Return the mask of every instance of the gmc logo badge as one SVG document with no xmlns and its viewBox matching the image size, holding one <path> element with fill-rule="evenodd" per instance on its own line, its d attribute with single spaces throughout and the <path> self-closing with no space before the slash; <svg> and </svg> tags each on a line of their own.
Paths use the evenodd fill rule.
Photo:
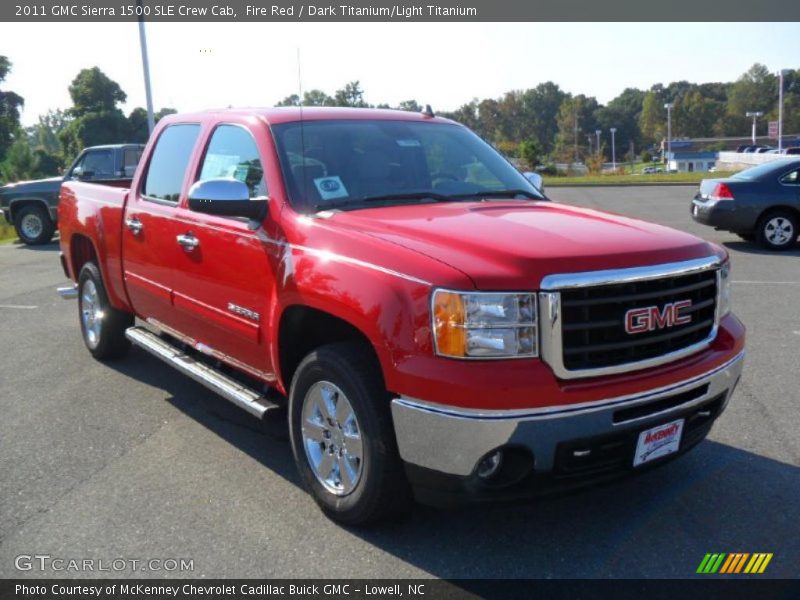
<svg viewBox="0 0 800 600">
<path fill-rule="evenodd" d="M 629 334 L 637 334 L 672 327 L 678 325 L 688 324 L 692 319 L 691 315 L 681 315 L 681 310 L 691 307 L 691 299 L 665 304 L 661 310 L 656 306 L 628 310 L 625 314 L 625 331 Z"/>
</svg>

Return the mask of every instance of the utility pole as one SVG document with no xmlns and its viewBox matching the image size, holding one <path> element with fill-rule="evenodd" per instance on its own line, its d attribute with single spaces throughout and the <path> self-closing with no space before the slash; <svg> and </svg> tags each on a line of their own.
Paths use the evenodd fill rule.
<svg viewBox="0 0 800 600">
<path fill-rule="evenodd" d="M 669 172 L 669 161 L 672 157 L 671 146 L 671 140 L 672 136 L 671 129 L 671 112 L 674 105 L 673 103 L 667 103 L 663 105 L 667 112 L 667 172 Z"/>
<path fill-rule="evenodd" d="M 588 136 L 587 134 L 587 140 L 589 147 L 589 152 L 590 156 L 594 152 L 593 147 L 593 137 L 590 133 Z"/>
<path fill-rule="evenodd" d="M 763 112 L 759 111 L 746 111 L 746 117 L 752 117 L 753 121 L 752 122 L 752 143 L 755 147 L 756 143 L 757 121 L 757 118 L 763 116 Z"/>
<path fill-rule="evenodd" d="M 610 128 L 612 145 L 612 170 L 616 172 L 616 165 L 615 144 L 615 136 L 616 128 Z"/>
<path fill-rule="evenodd" d="M 578 133 L 579 129 L 578 124 L 578 114 L 576 109 L 574 113 L 574 163 L 578 163 Z"/>
<path fill-rule="evenodd" d="M 596 147 L 596 151 L 598 158 L 600 155 L 600 136 L 602 132 L 602 130 L 598 129 L 595 130 L 597 146 Z"/>
<path fill-rule="evenodd" d="M 138 20 L 140 44 L 144 78 L 147 109 L 148 129 L 151 135 L 155 125 L 151 86 L 150 80 L 149 63 L 146 36 L 144 24 L 143 7 L 143 0 L 137 0 L 136 4 L 139 9 L 139 15 Z"/>
<path fill-rule="evenodd" d="M 779 84 L 778 127 L 778 153 L 780 154 L 782 151 L 783 123 L 783 109 L 784 87 L 784 76 L 789 73 L 789 69 L 781 69 L 778 74 L 779 76 Z"/>
</svg>

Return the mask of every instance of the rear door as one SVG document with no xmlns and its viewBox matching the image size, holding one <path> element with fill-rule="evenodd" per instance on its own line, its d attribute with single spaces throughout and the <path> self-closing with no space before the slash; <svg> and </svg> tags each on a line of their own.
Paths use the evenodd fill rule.
<svg viewBox="0 0 800 600">
<path fill-rule="evenodd" d="M 174 292 L 177 329 L 203 344 L 208 351 L 255 376 L 271 380 L 274 376 L 267 345 L 267 323 L 274 290 L 274 267 L 277 254 L 277 245 L 269 242 L 263 228 L 255 227 L 244 218 L 214 216 L 181 209 L 173 230 L 174 236 L 189 236 L 196 245 L 185 248 L 176 262 Z M 219 123 L 210 131 L 196 169 L 195 181 L 232 176 L 247 184 L 251 198 L 268 196 L 264 165 L 267 148 L 261 148 L 246 125 L 235 123 Z M 263 144 L 268 136 L 260 136 Z"/>
<path fill-rule="evenodd" d="M 180 199 L 185 195 L 188 167 L 202 127 L 193 123 L 176 123 L 165 127 L 160 133 L 136 190 L 131 190 L 123 225 L 123 260 L 124 274 L 128 295 L 138 315 L 147 318 L 153 318 L 164 324 L 173 326 L 175 322 L 172 297 L 174 265 L 181 258 L 182 249 L 177 243 L 173 232 Z"/>
</svg>

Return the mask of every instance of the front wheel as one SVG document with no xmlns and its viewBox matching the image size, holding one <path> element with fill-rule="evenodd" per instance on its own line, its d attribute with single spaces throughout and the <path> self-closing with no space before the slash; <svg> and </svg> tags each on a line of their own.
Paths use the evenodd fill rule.
<svg viewBox="0 0 800 600">
<path fill-rule="evenodd" d="M 28 245 L 40 245 L 50 242 L 55 231 L 55 225 L 48 212 L 43 206 L 36 204 L 29 204 L 19 209 L 16 213 L 14 220 L 15 229 L 20 240 Z"/>
<path fill-rule="evenodd" d="M 798 219 L 795 214 L 787 210 L 780 209 L 772 211 L 767 214 L 760 220 L 757 231 L 757 237 L 760 244 L 764 247 L 771 250 L 785 250 L 791 247 L 794 243 L 798 236 Z"/>
<path fill-rule="evenodd" d="M 309 354 L 297 368 L 291 384 L 289 402 L 290 433 L 295 462 L 305 485 L 323 511 L 334 520 L 351 525 L 364 525 L 407 510 L 411 497 L 397 450 L 390 414 L 389 397 L 384 387 L 379 367 L 372 353 L 360 343 L 337 343 L 321 347 Z"/>
<path fill-rule="evenodd" d="M 127 353 L 130 347 L 130 343 L 125 336 L 125 330 L 134 324 L 134 316 L 116 309 L 109 302 L 99 269 L 93 262 L 87 262 L 80 271 L 78 287 L 78 302 L 81 330 L 84 342 L 91 354 L 97 359 L 111 359 L 121 357 Z"/>
</svg>

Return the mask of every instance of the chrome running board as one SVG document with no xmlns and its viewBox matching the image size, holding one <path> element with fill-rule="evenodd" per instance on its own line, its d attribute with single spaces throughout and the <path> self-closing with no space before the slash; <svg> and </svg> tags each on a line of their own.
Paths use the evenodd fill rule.
<svg viewBox="0 0 800 600">
<path fill-rule="evenodd" d="M 142 327 L 131 327 L 126 330 L 125 335 L 130 341 L 229 401 L 259 418 L 263 418 L 268 411 L 281 409 L 279 405 L 265 398 L 260 394 L 222 373 L 203 363 L 169 343 L 150 331 Z"/>
</svg>

